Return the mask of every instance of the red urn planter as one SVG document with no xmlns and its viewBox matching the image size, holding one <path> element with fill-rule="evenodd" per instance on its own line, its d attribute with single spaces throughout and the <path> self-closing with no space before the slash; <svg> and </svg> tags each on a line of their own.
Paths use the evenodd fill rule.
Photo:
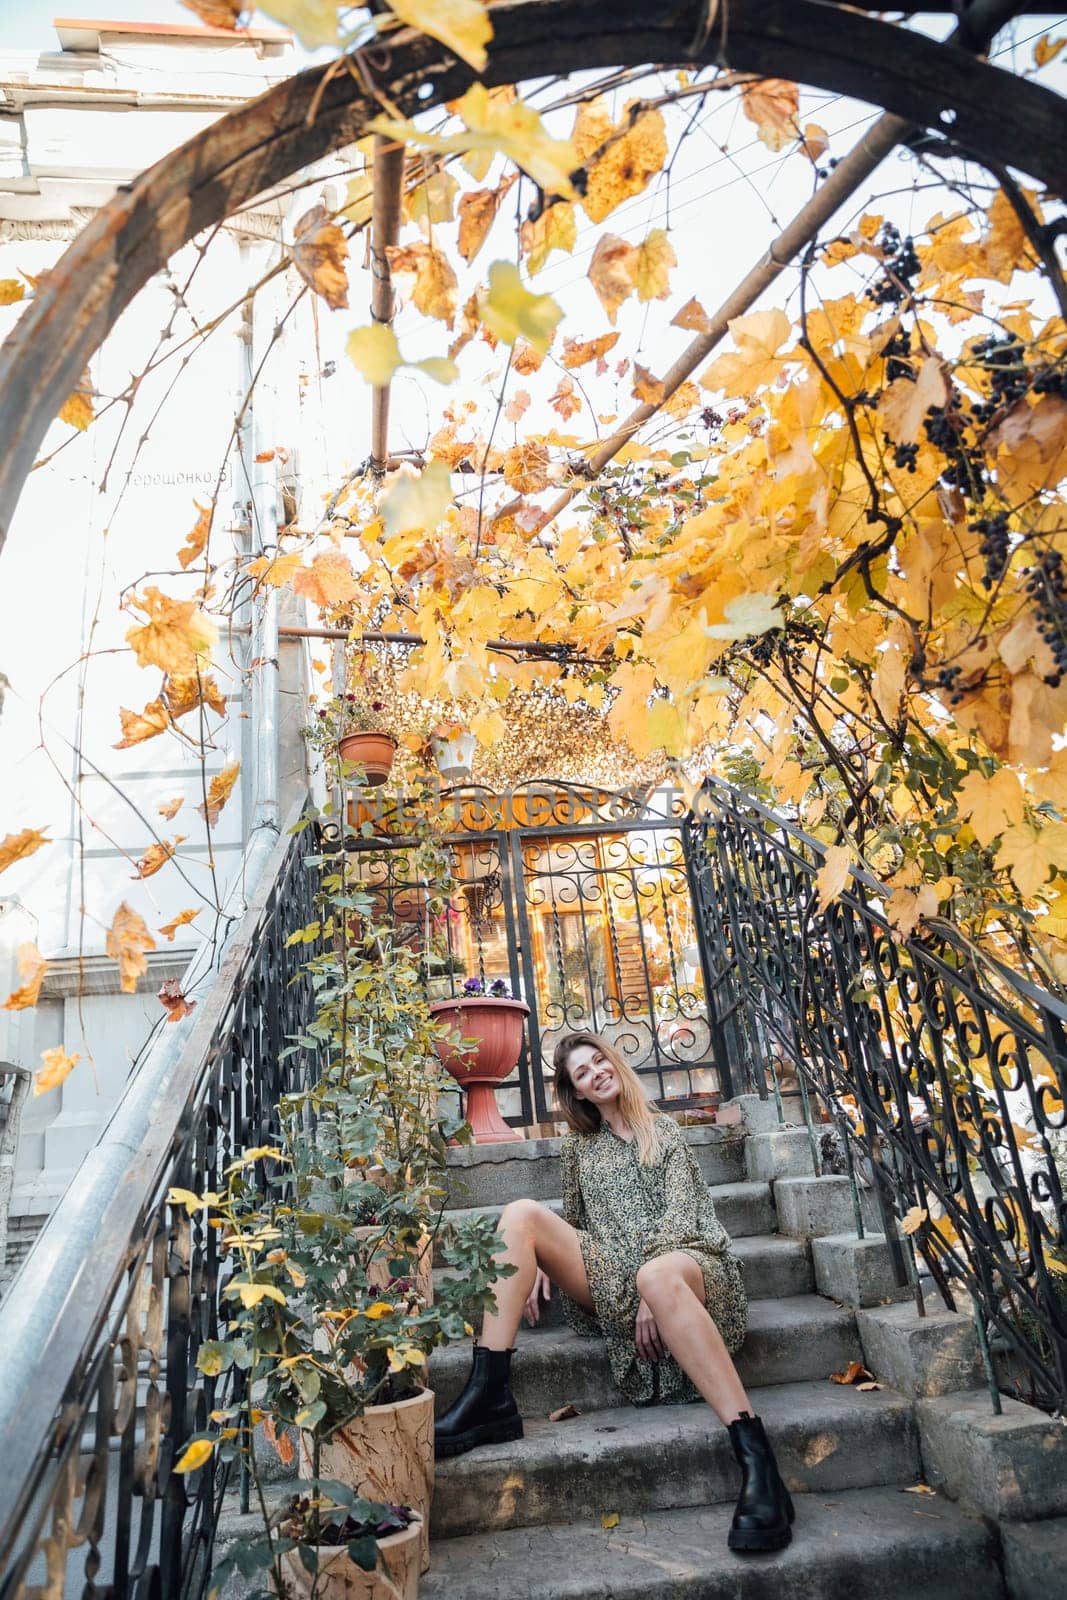
<svg viewBox="0 0 1067 1600">
<path fill-rule="evenodd" d="M 522 1046 L 524 1022 L 530 1008 L 520 1000 L 480 996 L 459 996 L 430 1003 L 430 1013 L 469 1043 L 462 1045 L 442 1038 L 435 1043 L 442 1064 L 466 1093 L 466 1116 L 477 1143 L 520 1142 L 524 1136 L 505 1122 L 495 1101 L 495 1087 L 508 1078 L 516 1066 Z"/>
<path fill-rule="evenodd" d="M 368 786 L 378 786 L 385 782 L 391 771 L 398 742 L 391 735 L 376 731 L 360 731 L 344 735 L 338 742 L 339 755 L 344 762 L 362 767 L 366 773 L 365 781 Z"/>
</svg>

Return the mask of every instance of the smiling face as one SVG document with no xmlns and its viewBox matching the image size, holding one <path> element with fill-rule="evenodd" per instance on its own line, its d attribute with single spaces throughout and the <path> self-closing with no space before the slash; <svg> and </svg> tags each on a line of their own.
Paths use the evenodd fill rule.
<svg viewBox="0 0 1067 1600">
<path fill-rule="evenodd" d="M 567 1070 L 576 1098 L 602 1108 L 617 1100 L 620 1092 L 619 1076 L 614 1065 L 601 1049 L 591 1044 L 579 1044 L 570 1052 L 567 1062 Z"/>
</svg>

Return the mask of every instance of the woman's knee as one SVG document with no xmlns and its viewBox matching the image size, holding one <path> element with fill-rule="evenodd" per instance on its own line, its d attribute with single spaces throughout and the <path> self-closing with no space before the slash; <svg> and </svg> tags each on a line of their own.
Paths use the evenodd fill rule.
<svg viewBox="0 0 1067 1600">
<path fill-rule="evenodd" d="M 508 1203 L 503 1209 L 500 1220 L 500 1229 L 509 1233 L 518 1232 L 531 1238 L 536 1238 L 539 1216 L 545 1209 L 540 1203 L 530 1199 L 522 1198 Z"/>
<path fill-rule="evenodd" d="M 652 1305 L 655 1300 L 676 1295 L 686 1287 L 692 1288 L 688 1266 L 688 1259 L 673 1254 L 650 1259 L 638 1268 L 635 1281 L 639 1292 L 648 1305 Z"/>
</svg>

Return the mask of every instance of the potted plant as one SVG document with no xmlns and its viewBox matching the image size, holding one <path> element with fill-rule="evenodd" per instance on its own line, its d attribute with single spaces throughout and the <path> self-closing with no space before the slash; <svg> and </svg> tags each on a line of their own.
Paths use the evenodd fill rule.
<svg viewBox="0 0 1067 1600">
<path fill-rule="evenodd" d="M 420 1571 L 420 1543 L 423 1519 L 410 1507 L 377 1503 L 355 1496 L 342 1485 L 329 1484 L 330 1493 L 296 1495 L 288 1502 L 278 1520 L 279 1541 L 288 1546 L 280 1552 L 280 1567 L 285 1586 L 281 1592 L 292 1599 L 314 1595 L 315 1600 L 417 1600 Z"/>
<path fill-rule="evenodd" d="M 425 1386 L 427 1356 L 436 1345 L 471 1334 L 471 1321 L 492 1305 L 499 1239 L 492 1219 L 478 1218 L 443 1228 L 448 1140 L 469 1135 L 461 1119 L 438 1107 L 436 1037 L 415 956 L 372 920 L 372 898 L 340 851 L 316 860 L 322 875 L 316 929 L 321 948 L 306 965 L 315 998 L 315 1015 L 288 1050 L 314 1053 L 319 1076 L 299 1092 L 283 1097 L 277 1108 L 278 1144 L 249 1151 L 230 1164 L 218 1192 L 172 1191 L 172 1202 L 207 1213 L 231 1269 L 221 1291 L 228 1319 L 219 1338 L 202 1343 L 197 1359 L 211 1392 L 229 1385 L 231 1403 L 211 1406 L 213 1426 L 192 1439 L 176 1471 L 202 1470 L 214 1452 L 242 1454 L 256 1482 L 257 1421 L 291 1453 L 296 1429 L 304 1478 L 337 1480 L 368 1500 L 412 1507 L 420 1516 L 420 1565 L 428 1563 L 427 1523 L 433 1484 L 433 1395 Z M 426 1279 L 435 1242 L 452 1270 L 435 1295 L 428 1293 Z M 344 920 L 355 910 L 373 935 L 354 947 L 343 937 Z"/>
<path fill-rule="evenodd" d="M 441 1063 L 466 1093 L 466 1116 L 476 1143 L 517 1142 L 524 1136 L 505 1122 L 496 1103 L 495 1088 L 514 1072 L 522 1048 L 524 1023 L 530 1009 L 524 1002 L 513 998 L 506 980 L 471 977 L 464 983 L 461 994 L 431 1002 L 428 1008 L 436 1021 L 447 1026 L 439 1031 L 436 1046 Z"/>
<path fill-rule="evenodd" d="M 418 1600 L 422 1519 L 412 1507 L 366 1500 L 341 1483 L 314 1480 L 303 1484 L 278 1509 L 266 1513 L 262 1530 L 231 1542 L 211 1575 L 214 1593 L 235 1576 L 247 1581 L 266 1568 L 273 1593 L 291 1600 L 314 1596 L 316 1600 Z"/>
<path fill-rule="evenodd" d="M 382 700 L 364 700 L 352 691 L 332 695 L 325 701 L 313 707 L 313 715 L 305 732 L 310 744 L 324 752 L 324 756 L 336 764 L 338 774 L 344 782 L 360 782 L 368 786 L 380 786 L 390 776 L 397 747 L 397 739 L 386 730 L 386 706 Z"/>
</svg>

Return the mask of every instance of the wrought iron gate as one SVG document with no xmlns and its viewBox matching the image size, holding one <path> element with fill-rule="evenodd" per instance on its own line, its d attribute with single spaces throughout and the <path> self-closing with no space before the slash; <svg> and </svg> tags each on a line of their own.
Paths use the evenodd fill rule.
<svg viewBox="0 0 1067 1600">
<path fill-rule="evenodd" d="M 348 848 L 364 859 L 361 873 L 396 930 L 419 949 L 432 998 L 459 994 L 466 979 L 501 980 L 530 1006 L 526 1045 L 514 1079 L 501 1090 L 501 1106 L 510 1122 L 527 1125 L 554 1117 L 550 1083 L 554 1045 L 568 1032 L 589 1028 L 606 1036 L 644 1079 L 654 1100 L 679 1106 L 707 1103 L 729 1092 L 726 1068 L 709 1015 L 706 964 L 702 958 L 678 798 L 668 791 L 649 798 L 557 784 L 539 784 L 499 797 L 468 789 L 441 796 L 454 824 L 446 836 L 457 886 L 444 905 L 434 903 L 430 883 L 419 875 L 419 849 L 404 837 L 348 835 Z"/>
</svg>

